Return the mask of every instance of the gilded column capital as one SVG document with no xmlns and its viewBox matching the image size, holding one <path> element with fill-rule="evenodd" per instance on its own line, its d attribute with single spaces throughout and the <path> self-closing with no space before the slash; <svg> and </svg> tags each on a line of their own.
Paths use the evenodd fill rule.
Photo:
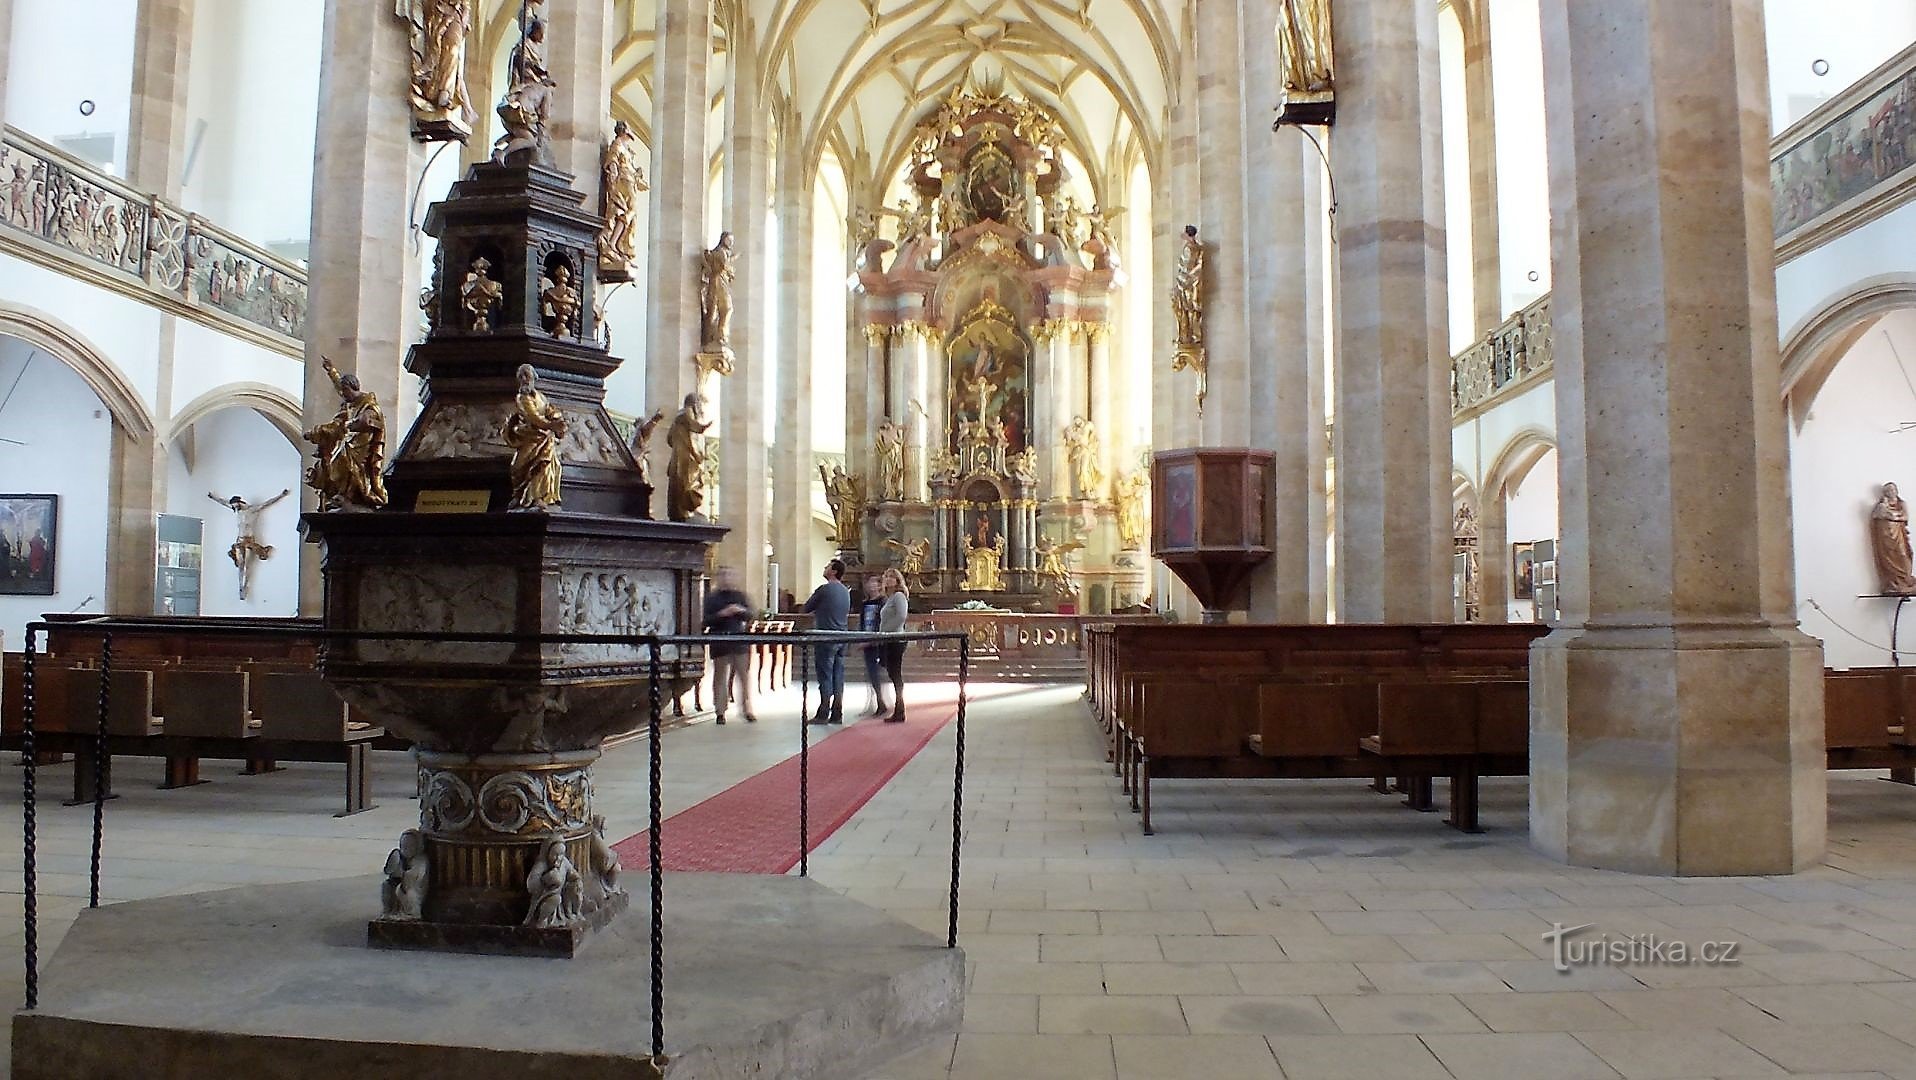
<svg viewBox="0 0 1916 1080">
<path fill-rule="evenodd" d="M 1073 334 L 1074 320 L 1052 318 L 1042 321 L 1032 328 L 1032 336 L 1035 341 L 1042 344 L 1048 344 L 1062 335 Z"/>
<path fill-rule="evenodd" d="M 1111 326 L 1108 322 L 1100 321 L 1086 321 L 1081 324 L 1087 342 L 1091 344 L 1107 344 L 1111 335 Z"/>
<path fill-rule="evenodd" d="M 936 338 L 934 328 L 924 321 L 912 320 L 898 324 L 894 329 L 895 336 L 901 340 L 906 340 L 914 338 L 928 342 Z"/>
<path fill-rule="evenodd" d="M 874 348 L 882 346 L 895 328 L 887 324 L 871 323 L 863 327 L 865 338 L 869 346 Z"/>
</svg>

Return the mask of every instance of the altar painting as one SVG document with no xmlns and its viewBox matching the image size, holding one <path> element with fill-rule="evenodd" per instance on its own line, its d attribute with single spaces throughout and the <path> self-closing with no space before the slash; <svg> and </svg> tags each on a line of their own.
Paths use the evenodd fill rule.
<svg viewBox="0 0 1916 1080">
<path fill-rule="evenodd" d="M 1014 454 L 1027 448 L 1031 345 L 1017 326 L 1010 312 L 989 298 L 974 307 L 945 347 L 950 370 L 947 399 L 951 404 L 951 419 L 946 429 L 956 446 L 955 439 L 966 423 L 998 419 L 1004 424 L 1007 451 Z"/>
</svg>

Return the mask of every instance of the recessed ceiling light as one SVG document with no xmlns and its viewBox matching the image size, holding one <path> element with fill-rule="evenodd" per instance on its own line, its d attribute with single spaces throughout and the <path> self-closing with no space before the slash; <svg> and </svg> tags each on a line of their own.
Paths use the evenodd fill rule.
<svg viewBox="0 0 1916 1080">
<path fill-rule="evenodd" d="M 1830 65 L 1826 59 L 1817 59 L 1811 63 L 1811 69 L 1815 75 L 1820 77 L 1827 75 L 1830 69 Z"/>
<path fill-rule="evenodd" d="M 82 116 L 90 116 L 95 112 L 96 108 L 95 102 L 90 99 L 83 99 L 77 107 Z"/>
</svg>

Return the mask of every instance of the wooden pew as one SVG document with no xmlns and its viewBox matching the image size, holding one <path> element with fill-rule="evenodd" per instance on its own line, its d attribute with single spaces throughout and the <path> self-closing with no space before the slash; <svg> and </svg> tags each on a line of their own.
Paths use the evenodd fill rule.
<svg viewBox="0 0 1916 1080">
<path fill-rule="evenodd" d="M 1431 809 L 1431 779 L 1439 774 L 1450 778 L 1450 814 L 1445 823 L 1467 833 L 1479 832 L 1479 780 L 1482 775 L 1526 775 L 1528 742 L 1528 682 L 1513 680 L 1465 680 L 1432 682 L 1383 682 L 1376 685 L 1377 732 L 1360 739 L 1360 748 L 1382 760 L 1389 771 L 1410 780 L 1409 804 L 1420 810 Z"/>
</svg>

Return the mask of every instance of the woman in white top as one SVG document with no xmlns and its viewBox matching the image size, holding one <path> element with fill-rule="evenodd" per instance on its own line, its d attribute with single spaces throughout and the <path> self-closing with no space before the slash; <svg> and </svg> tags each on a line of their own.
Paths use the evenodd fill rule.
<svg viewBox="0 0 1916 1080">
<path fill-rule="evenodd" d="M 909 595 L 902 572 L 895 568 L 885 570 L 883 577 L 884 602 L 879 615 L 879 631 L 885 633 L 902 633 L 905 629 L 908 611 Z M 902 723 L 905 719 L 903 696 L 903 660 L 907 642 L 885 643 L 883 662 L 894 689 L 894 707 L 890 716 L 886 718 L 886 723 Z"/>
</svg>

